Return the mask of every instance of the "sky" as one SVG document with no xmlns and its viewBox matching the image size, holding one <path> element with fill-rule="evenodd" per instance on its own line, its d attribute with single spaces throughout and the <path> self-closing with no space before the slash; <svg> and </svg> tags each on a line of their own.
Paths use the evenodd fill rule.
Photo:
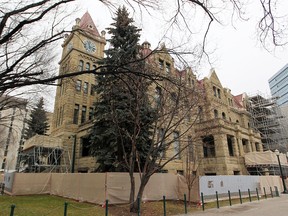
<svg viewBox="0 0 288 216">
<path fill-rule="evenodd" d="M 269 52 L 262 47 L 256 37 L 256 23 L 250 18 L 249 21 L 244 22 L 239 20 L 233 21 L 233 26 L 224 20 L 222 25 L 215 22 L 209 31 L 207 45 L 208 49 L 211 53 L 211 58 L 212 64 L 204 63 L 197 67 L 196 73 L 199 79 L 209 75 L 210 69 L 214 68 L 223 87 L 231 89 L 232 94 L 237 95 L 245 92 L 249 95 L 260 93 L 264 95 L 270 95 L 270 91 L 268 81 L 275 73 L 288 63 L 288 47 L 280 47 Z M 149 15 L 143 9 L 141 14 L 139 11 L 134 11 L 130 9 L 130 13 L 134 18 L 136 26 L 142 29 L 141 34 L 141 43 L 146 40 L 151 43 L 151 49 L 156 48 L 160 41 L 165 41 L 167 47 L 172 43 L 168 39 L 175 40 L 172 44 L 177 46 L 181 43 L 179 41 L 183 42 L 182 48 L 186 46 L 187 51 L 191 46 L 189 41 L 181 33 L 185 34 L 183 27 L 178 29 L 173 27 L 170 32 L 166 32 L 168 27 L 167 22 L 167 10 L 163 10 L 155 11 L 151 10 Z M 72 15 L 79 18 L 87 11 L 90 13 L 99 31 L 105 30 L 112 22 L 113 12 L 97 0 L 77 1 L 77 12 Z M 254 13 L 258 10 L 252 5 L 246 13 Z M 200 21 L 194 21 L 199 23 L 198 27 L 203 25 L 203 19 L 200 18 Z M 176 36 L 173 39 L 169 38 L 170 35 Z M 194 38 L 200 37 L 196 33 Z M 188 14 L 192 11 L 187 11 Z M 199 32 L 204 30 L 202 28 Z"/>
</svg>

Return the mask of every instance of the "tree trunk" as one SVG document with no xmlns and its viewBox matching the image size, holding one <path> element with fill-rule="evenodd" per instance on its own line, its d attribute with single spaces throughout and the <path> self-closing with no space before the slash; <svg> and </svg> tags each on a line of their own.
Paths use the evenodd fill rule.
<svg viewBox="0 0 288 216">
<path fill-rule="evenodd" d="M 141 202 L 144 190 L 150 178 L 150 176 L 142 175 L 140 186 L 138 192 L 137 198 L 140 198 L 140 202 Z M 137 201 L 132 204 L 130 202 L 130 212 L 135 213 L 139 212 L 138 211 L 138 203 Z"/>
<path fill-rule="evenodd" d="M 129 200 L 130 204 L 130 209 L 133 207 L 134 203 L 138 203 L 136 202 L 135 201 L 135 177 L 133 175 L 129 174 L 130 176 L 130 186 L 131 184 L 130 189 L 130 196 Z"/>
</svg>

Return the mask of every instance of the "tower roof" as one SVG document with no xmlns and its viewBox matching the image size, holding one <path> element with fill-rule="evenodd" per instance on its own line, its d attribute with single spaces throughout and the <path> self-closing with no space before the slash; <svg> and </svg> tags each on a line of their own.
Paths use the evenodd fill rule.
<svg viewBox="0 0 288 216">
<path fill-rule="evenodd" d="M 81 17 L 79 25 L 81 29 L 85 31 L 90 33 L 91 34 L 96 36 L 100 36 L 100 35 L 90 15 L 88 11 Z"/>
</svg>

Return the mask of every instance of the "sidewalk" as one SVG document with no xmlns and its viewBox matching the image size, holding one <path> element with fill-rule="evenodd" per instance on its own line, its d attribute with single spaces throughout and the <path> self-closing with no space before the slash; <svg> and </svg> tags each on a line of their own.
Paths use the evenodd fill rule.
<svg viewBox="0 0 288 216">
<path fill-rule="evenodd" d="M 283 216 L 288 215 L 288 194 L 280 194 L 280 197 L 276 197 L 258 201 L 248 202 L 231 206 L 220 207 L 219 209 L 216 208 L 203 211 L 195 212 L 186 214 L 176 215 L 179 216 L 213 216 L 221 215 L 238 216 L 254 216 L 258 215 L 263 216 Z"/>
</svg>

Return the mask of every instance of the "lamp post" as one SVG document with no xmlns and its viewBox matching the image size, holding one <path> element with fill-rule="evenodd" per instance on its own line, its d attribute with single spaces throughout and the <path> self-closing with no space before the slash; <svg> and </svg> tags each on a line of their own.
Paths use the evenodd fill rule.
<svg viewBox="0 0 288 216">
<path fill-rule="evenodd" d="M 282 193 L 283 193 L 287 194 L 288 192 L 286 188 L 286 186 L 282 170 L 281 163 L 279 157 L 280 153 L 276 148 L 275 153 L 277 157 L 280 171 L 281 179 L 282 179 L 283 189 L 284 189 Z"/>
</svg>

